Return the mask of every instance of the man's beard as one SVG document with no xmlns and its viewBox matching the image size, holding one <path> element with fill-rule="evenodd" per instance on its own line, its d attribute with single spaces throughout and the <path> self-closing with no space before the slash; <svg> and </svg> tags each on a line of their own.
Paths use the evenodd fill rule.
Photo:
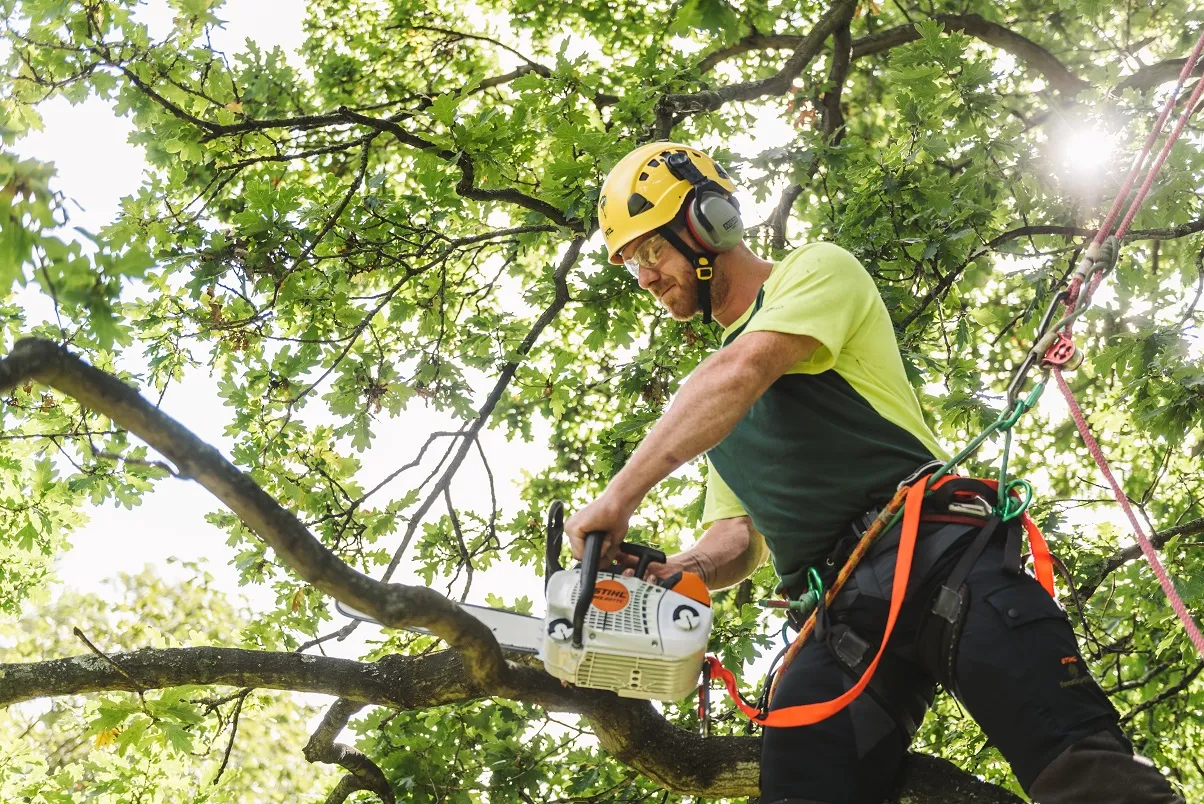
<svg viewBox="0 0 1204 804">
<path fill-rule="evenodd" d="M 701 312 L 698 304 L 696 288 L 686 288 L 680 285 L 675 285 L 661 297 L 661 303 L 673 319 L 679 321 L 687 321 L 695 317 Z"/>
</svg>

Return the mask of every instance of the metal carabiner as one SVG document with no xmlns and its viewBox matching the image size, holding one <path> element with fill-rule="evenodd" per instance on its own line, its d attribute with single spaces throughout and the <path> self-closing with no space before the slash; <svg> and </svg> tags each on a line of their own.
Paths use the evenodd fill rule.
<svg viewBox="0 0 1204 804">
<path fill-rule="evenodd" d="M 1068 290 L 1062 289 L 1055 293 L 1043 315 L 1035 336 L 1033 345 L 1018 368 L 1014 373 L 1007 390 L 1007 409 L 1010 410 L 1015 406 L 1032 367 L 1044 358 L 1055 336 L 1051 335 L 1051 325 L 1060 306 L 1069 296 Z M 1053 329 L 1058 330 L 1067 323 L 1067 319 L 1063 317 Z"/>
</svg>

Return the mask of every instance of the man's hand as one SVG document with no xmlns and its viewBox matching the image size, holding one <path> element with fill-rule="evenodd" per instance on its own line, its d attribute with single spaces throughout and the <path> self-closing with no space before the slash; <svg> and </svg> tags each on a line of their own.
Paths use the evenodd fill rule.
<svg viewBox="0 0 1204 804">
<path fill-rule="evenodd" d="M 599 498 L 571 516 L 565 523 L 565 533 L 569 539 L 574 558 L 580 560 L 584 554 L 585 534 L 597 531 L 605 533 L 601 554 L 600 567 L 606 567 L 615 560 L 619 545 L 624 539 L 628 530 L 630 517 L 635 508 L 622 502 L 608 490 Z"/>
<path fill-rule="evenodd" d="M 665 563 L 655 562 L 650 562 L 647 567 L 643 579 L 651 584 L 668 579 L 678 572 L 688 569 L 676 560 L 677 556 L 670 556 Z M 634 557 L 623 554 L 619 554 L 616 563 L 627 568 L 622 574 L 629 577 L 634 577 L 639 560 Z"/>
</svg>

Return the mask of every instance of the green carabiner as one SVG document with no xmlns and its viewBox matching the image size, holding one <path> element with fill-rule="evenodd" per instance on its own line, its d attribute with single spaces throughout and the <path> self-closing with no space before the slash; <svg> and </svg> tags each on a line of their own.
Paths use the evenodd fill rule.
<svg viewBox="0 0 1204 804">
<path fill-rule="evenodd" d="M 1028 508 L 1032 501 L 1034 492 L 1032 486 L 1028 481 L 1021 479 L 1015 479 L 1008 482 L 1004 488 L 1005 495 L 997 509 L 997 513 L 1003 522 L 1007 522 L 1023 514 Z M 1022 488 L 1024 492 L 1023 496 L 1015 497 L 1011 493 L 1018 488 Z"/>
<path fill-rule="evenodd" d="M 815 593 L 817 600 L 823 593 L 823 584 L 819 573 L 813 565 L 808 570 L 809 591 Z"/>
<path fill-rule="evenodd" d="M 998 421 L 998 430 L 1010 430 L 1027 410 L 1024 400 L 1017 399 L 1012 409 L 1003 413 Z"/>
<path fill-rule="evenodd" d="M 1026 399 L 1016 399 L 1011 409 L 1003 412 L 996 423 L 999 430 L 1007 430 L 1013 427 L 1023 414 L 1034 407 L 1042 394 L 1046 384 L 1045 379 L 1037 382 Z"/>
<path fill-rule="evenodd" d="M 1035 384 L 1033 389 L 1024 402 L 1024 407 L 1026 411 L 1035 407 L 1044 390 L 1046 383 L 1047 373 L 1046 376 Z"/>
</svg>

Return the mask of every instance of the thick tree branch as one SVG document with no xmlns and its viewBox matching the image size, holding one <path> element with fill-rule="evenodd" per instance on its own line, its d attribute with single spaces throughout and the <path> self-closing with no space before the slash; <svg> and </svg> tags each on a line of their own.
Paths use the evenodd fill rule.
<svg viewBox="0 0 1204 804">
<path fill-rule="evenodd" d="M 1165 61 L 1142 68 L 1118 84 L 1113 91 L 1118 93 L 1128 89 L 1139 91 L 1145 91 L 1177 79 L 1186 62 L 1186 58 L 1178 58 Z M 1204 76 L 1204 61 L 1198 63 L 1191 74 L 1195 76 Z"/>
<path fill-rule="evenodd" d="M 734 84 L 717 89 L 685 94 L 670 94 L 662 97 L 657 109 L 657 129 L 668 132 L 672 127 L 672 121 L 679 116 L 708 112 L 734 101 L 749 101 L 771 95 L 781 95 L 788 91 L 793 81 L 817 55 L 828 37 L 851 20 L 857 4 L 855 0 L 837 0 L 816 23 L 812 30 L 801 38 L 793 53 L 779 72 L 765 79 Z"/>
<path fill-rule="evenodd" d="M 1088 88 L 1090 84 L 1076 76 L 1047 49 L 1005 26 L 988 20 L 977 14 L 945 14 L 932 17 L 948 30 L 960 31 L 1008 53 L 1037 70 L 1053 89 L 1071 96 Z M 903 25 L 857 40 L 853 45 L 853 58 L 856 59 L 884 51 L 920 39 L 919 34 L 914 25 Z"/>
<path fill-rule="evenodd" d="M 945 29 L 959 31 L 1009 53 L 1038 71 L 1054 89 L 1072 96 L 1091 85 L 1075 75 L 1044 47 L 999 23 L 990 21 L 977 14 L 940 14 L 931 18 L 944 25 Z M 705 73 L 726 59 L 751 51 L 775 49 L 798 49 L 806 38 L 798 35 L 775 35 L 751 34 L 733 45 L 708 55 L 699 63 L 699 69 Z M 921 37 L 913 24 L 905 24 L 852 41 L 852 60 L 882 52 L 917 40 Z"/>
<path fill-rule="evenodd" d="M 1090 87 L 1090 82 L 1081 79 L 1046 48 L 1002 24 L 988 20 L 977 14 L 942 14 L 931 17 L 950 30 L 960 31 L 1008 53 L 1038 72 L 1053 89 L 1071 97 Z M 706 73 L 723 61 L 749 52 L 765 50 L 793 50 L 800 47 L 805 38 L 801 35 L 752 33 L 732 45 L 709 54 L 698 63 L 699 70 Z M 1112 93 L 1120 93 L 1126 90 L 1146 91 L 1168 82 L 1176 80 L 1186 60 L 1178 57 L 1142 68 L 1113 87 Z M 914 25 L 907 24 L 882 31 L 854 40 L 852 46 L 852 60 L 883 52 L 920 39 Z M 1197 76 L 1204 75 L 1204 63 L 1200 63 L 1192 73 Z"/>
<path fill-rule="evenodd" d="M 507 679 L 507 666 L 490 630 L 439 593 L 427 588 L 381 583 L 353 569 L 312 536 L 301 522 L 213 448 L 112 375 L 92 367 L 51 341 L 29 338 L 17 342 L 8 356 L 0 361 L 0 394 L 32 378 L 71 396 L 87 408 L 107 416 L 112 422 L 135 434 L 173 463 L 182 477 L 194 479 L 231 509 L 247 526 L 275 550 L 280 559 L 314 587 L 394 628 L 415 624 L 430 629 L 466 655 L 474 679 Z"/>
<path fill-rule="evenodd" d="M 306 755 L 335 756 L 323 746 L 328 732 L 332 741 L 339 719 L 368 704 L 410 710 L 481 699 L 495 693 L 530 702 L 549 710 L 585 714 L 608 752 L 666 788 L 685 795 L 720 797 L 756 795 L 759 772 L 759 739 L 755 737 L 701 737 L 670 725 L 649 702 L 620 698 L 608 693 L 568 687 L 545 673 L 534 657 L 512 654 L 510 683 L 479 686 L 473 683 L 460 655 L 451 650 L 417 657 L 392 656 L 370 663 L 292 653 L 273 653 L 225 648 L 201 647 L 142 651 L 114 655 L 113 659 L 150 689 L 188 684 L 241 686 L 331 694 L 340 698 L 312 739 Z M 0 664 L 0 706 L 41 697 L 81 694 L 109 690 L 136 691 L 136 683 L 92 654 L 29 664 Z M 901 777 L 898 802 L 925 801 L 965 804 L 1015 804 L 1021 800 L 998 787 L 982 782 L 942 759 L 912 754 Z M 362 788 L 345 781 L 347 793 Z"/>
<path fill-rule="evenodd" d="M 844 24 L 833 35 L 833 51 L 828 79 L 828 87 L 821 101 L 822 130 L 825 145 L 836 145 L 844 138 L 845 122 L 841 104 L 843 88 L 850 68 L 851 38 L 849 24 Z M 800 183 L 791 183 L 784 191 L 768 221 L 771 246 L 775 252 L 784 249 L 787 225 L 794 204 L 803 189 Z M 813 177 L 821 161 L 816 157 L 811 164 L 808 178 Z"/>
</svg>

